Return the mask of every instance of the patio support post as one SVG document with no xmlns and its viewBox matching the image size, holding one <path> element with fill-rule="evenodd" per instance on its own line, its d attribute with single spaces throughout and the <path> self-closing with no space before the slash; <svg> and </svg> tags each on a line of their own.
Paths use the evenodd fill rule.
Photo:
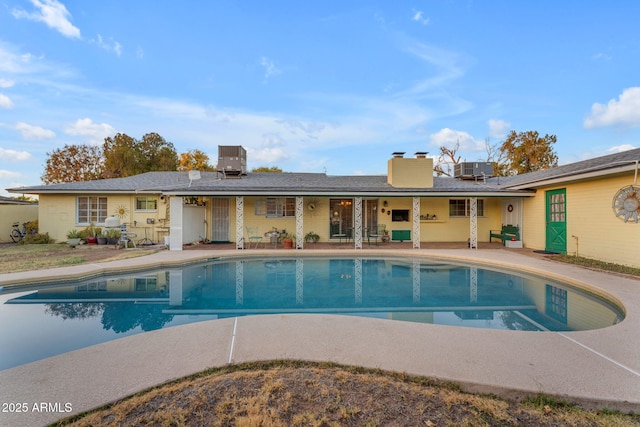
<svg viewBox="0 0 640 427">
<path fill-rule="evenodd" d="M 235 265 L 236 275 L 236 304 L 241 305 L 244 303 L 244 261 L 236 261 Z"/>
<path fill-rule="evenodd" d="M 170 197 L 170 249 L 172 251 L 182 251 L 183 229 L 183 201 L 182 197 L 176 197 Z"/>
<path fill-rule="evenodd" d="M 243 233 L 244 225 L 244 220 L 243 216 L 244 212 L 244 203 L 243 196 L 237 196 L 236 199 L 236 249 L 240 250 L 244 248 L 244 231 Z"/>
<path fill-rule="evenodd" d="M 355 249 L 362 249 L 362 197 L 355 197 L 354 204 L 355 213 L 354 224 L 354 237 Z"/>
<path fill-rule="evenodd" d="M 296 249 L 303 249 L 304 238 L 303 233 L 304 233 L 303 222 L 303 201 L 305 199 L 301 196 L 296 196 L 296 209 L 295 213 L 296 219 Z"/>
<path fill-rule="evenodd" d="M 413 236 L 413 249 L 420 249 L 420 197 L 413 197 L 413 232 L 412 230 Z"/>
<path fill-rule="evenodd" d="M 478 244 L 477 239 L 477 198 L 470 198 L 470 233 L 469 248 L 477 249 Z"/>
<path fill-rule="evenodd" d="M 173 269 L 169 271 L 169 305 L 173 307 L 176 306 L 182 306 L 183 302 L 183 269 Z"/>
</svg>

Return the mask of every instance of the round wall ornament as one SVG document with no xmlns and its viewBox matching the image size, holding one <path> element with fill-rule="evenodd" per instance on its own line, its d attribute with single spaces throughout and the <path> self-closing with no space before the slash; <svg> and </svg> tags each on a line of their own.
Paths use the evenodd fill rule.
<svg viewBox="0 0 640 427">
<path fill-rule="evenodd" d="M 640 219 L 640 187 L 636 186 L 627 186 L 619 190 L 613 198 L 612 207 L 614 212 L 617 217 L 625 222 L 632 221 L 638 223 Z"/>
<path fill-rule="evenodd" d="M 508 212 L 513 212 L 513 210 L 514 208 L 512 204 L 509 204 L 507 208 Z"/>
<path fill-rule="evenodd" d="M 313 203 L 309 203 L 307 206 L 308 210 L 310 211 L 314 211 L 316 207 L 317 206 Z"/>
<path fill-rule="evenodd" d="M 128 213 L 128 210 L 125 205 L 120 205 L 116 208 L 115 212 L 115 216 L 119 217 L 121 219 L 127 218 L 126 217 Z"/>
</svg>

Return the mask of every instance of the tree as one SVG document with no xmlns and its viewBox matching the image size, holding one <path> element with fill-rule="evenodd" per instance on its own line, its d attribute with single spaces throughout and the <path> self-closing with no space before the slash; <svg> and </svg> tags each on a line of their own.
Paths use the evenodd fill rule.
<svg viewBox="0 0 640 427">
<path fill-rule="evenodd" d="M 488 137 L 485 140 L 485 147 L 487 154 L 486 162 L 494 162 L 494 173 L 498 176 L 508 176 L 508 165 L 505 159 L 505 152 L 501 150 L 501 143 L 491 144 Z"/>
<path fill-rule="evenodd" d="M 214 171 L 217 169 L 209 163 L 209 158 L 207 154 L 200 150 L 195 149 L 184 153 L 181 153 L 179 158 L 178 169 L 180 171 L 198 170 L 201 171 Z"/>
<path fill-rule="evenodd" d="M 255 168 L 251 170 L 251 172 L 260 173 L 258 172 L 277 173 L 281 173 L 284 171 L 283 170 L 276 166 L 269 167 L 263 166 Z"/>
<path fill-rule="evenodd" d="M 112 137 L 106 137 L 103 146 L 104 158 L 104 176 L 110 178 L 131 176 L 151 171 L 177 171 L 178 161 L 177 153 L 172 143 L 168 142 L 157 133 L 148 133 L 139 141 L 125 134 L 119 133 Z"/>
<path fill-rule="evenodd" d="M 445 175 L 446 176 L 452 176 L 452 171 L 450 165 L 455 165 L 459 163 L 461 158 L 457 153 L 459 146 L 459 142 L 451 149 L 444 146 L 440 146 L 440 154 L 434 167 L 434 172 L 439 176 Z M 443 165 L 446 165 L 446 171 L 443 166 Z"/>
<path fill-rule="evenodd" d="M 152 171 L 173 171 L 177 170 L 178 162 L 178 156 L 173 144 L 167 141 L 157 133 L 149 133 L 144 135 L 138 144 L 141 156 L 141 164 L 143 168 L 143 172 Z"/>
<path fill-rule="evenodd" d="M 104 162 L 105 167 L 104 174 L 106 178 L 110 178 L 123 177 L 135 175 L 139 162 L 135 139 L 123 133 L 119 133 L 112 137 L 106 137 L 103 146 L 103 152 L 105 157 Z"/>
<path fill-rule="evenodd" d="M 44 174 L 41 176 L 41 180 L 46 184 L 95 180 L 103 177 L 104 164 L 103 162 L 102 151 L 99 146 L 85 145 L 66 145 L 61 149 L 57 149 L 50 153 L 47 153 L 48 157 L 46 161 Z"/>
<path fill-rule="evenodd" d="M 507 166 L 505 173 L 507 175 L 515 175 L 542 170 L 557 166 L 558 158 L 553 150 L 552 146 L 557 140 L 555 135 L 547 135 L 540 137 L 538 131 L 531 131 L 516 133 L 515 131 L 511 131 L 507 138 L 501 145 L 500 150 L 505 154 Z"/>
</svg>

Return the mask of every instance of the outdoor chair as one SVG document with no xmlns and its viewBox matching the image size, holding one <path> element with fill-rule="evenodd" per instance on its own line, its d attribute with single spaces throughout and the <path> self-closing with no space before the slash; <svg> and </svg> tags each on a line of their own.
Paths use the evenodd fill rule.
<svg viewBox="0 0 640 427">
<path fill-rule="evenodd" d="M 376 245 L 378 245 L 379 239 L 384 235 L 386 228 L 387 227 L 383 224 L 379 224 L 381 225 L 378 225 L 377 229 L 372 231 L 371 229 L 368 229 L 368 233 L 367 235 L 369 247 L 371 244 L 372 239 L 374 241 Z"/>
<path fill-rule="evenodd" d="M 258 229 L 258 227 L 248 227 L 247 225 L 246 229 L 249 243 L 249 248 L 251 248 L 251 244 L 254 244 L 254 248 L 258 248 L 258 246 L 263 240 L 263 235 L 259 234 Z"/>
</svg>

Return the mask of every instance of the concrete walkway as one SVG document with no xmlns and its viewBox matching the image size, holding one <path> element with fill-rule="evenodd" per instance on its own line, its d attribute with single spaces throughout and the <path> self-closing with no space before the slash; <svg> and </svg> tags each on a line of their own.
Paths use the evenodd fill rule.
<svg viewBox="0 0 640 427">
<path fill-rule="evenodd" d="M 366 251 L 366 255 L 425 256 L 451 260 L 478 262 L 536 273 L 584 287 L 618 302 L 627 311 L 625 320 L 610 328 L 580 332 L 530 332 L 477 329 L 333 315 L 274 315 L 241 317 L 202 322 L 145 333 L 101 344 L 0 372 L 0 399 L 2 403 L 25 403 L 26 413 L 0 413 L 0 426 L 40 425 L 111 402 L 146 388 L 215 366 L 258 360 L 293 359 L 334 362 L 426 376 L 459 383 L 466 391 L 492 393 L 505 397 L 519 398 L 541 392 L 591 408 L 597 407 L 640 412 L 640 280 L 597 272 L 526 255 L 507 249 L 492 250 L 440 249 L 436 250 Z M 239 256 L 239 251 L 193 251 L 162 252 L 147 257 L 26 273 L 0 275 L 0 286 L 54 278 L 87 277 L 115 269 L 119 271 L 165 266 L 220 256 Z M 296 255 L 325 255 L 333 252 L 319 250 L 312 253 L 296 252 Z M 251 255 L 269 255 L 274 251 L 251 250 Z"/>
</svg>

